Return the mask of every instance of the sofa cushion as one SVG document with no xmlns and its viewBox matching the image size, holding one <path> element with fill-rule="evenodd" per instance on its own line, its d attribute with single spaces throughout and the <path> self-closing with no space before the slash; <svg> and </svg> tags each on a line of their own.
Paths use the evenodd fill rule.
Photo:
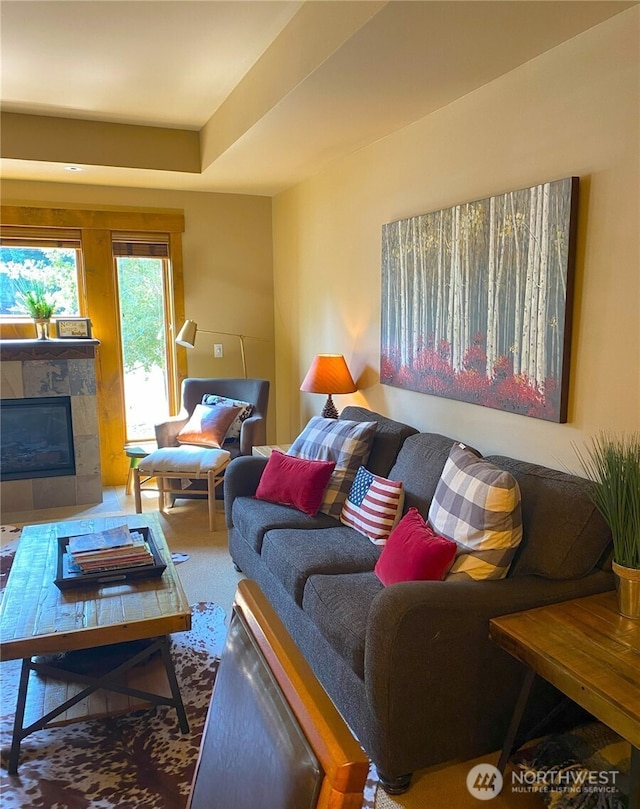
<svg viewBox="0 0 640 809">
<path fill-rule="evenodd" d="M 387 477 L 406 438 L 417 433 L 417 429 L 408 425 L 391 419 L 363 407 L 353 406 L 346 406 L 341 413 L 338 419 L 362 422 L 376 421 L 376 430 L 370 454 L 366 466 L 372 473 Z"/>
<path fill-rule="evenodd" d="M 373 572 L 330 575 L 314 575 L 309 578 L 304 589 L 302 608 L 323 636 L 335 650 L 347 663 L 357 676 L 364 680 L 364 658 L 368 618 L 371 605 L 376 596 L 385 588 Z"/>
<path fill-rule="evenodd" d="M 330 528 L 339 526 L 338 521 L 320 512 L 313 517 L 292 507 L 257 500 L 253 497 L 236 497 L 232 505 L 232 524 L 240 532 L 247 543 L 259 554 L 261 553 L 264 534 L 271 529 L 284 528 L 307 529 Z"/>
<path fill-rule="evenodd" d="M 414 506 L 425 518 L 434 494 L 454 439 L 432 433 L 418 433 L 407 438 L 403 444 L 397 459 L 388 476 L 392 480 L 402 481 L 405 489 L 405 511 Z"/>
<path fill-rule="evenodd" d="M 447 578 L 463 577 L 480 580 L 505 578 L 522 537 L 522 523 L 519 486 L 511 474 L 480 457 L 476 452 L 461 444 L 455 444 L 451 449 L 429 510 L 429 521 L 437 533 L 458 543 L 458 555 Z"/>
<path fill-rule="evenodd" d="M 286 454 L 312 460 L 334 461 L 335 466 L 319 510 L 338 519 L 358 469 L 362 465 L 366 465 L 375 433 L 375 422 L 356 422 L 318 417 L 312 417 L 302 432 L 294 441 Z"/>
<path fill-rule="evenodd" d="M 335 574 L 373 570 L 380 554 L 380 549 L 359 533 L 344 525 L 337 528 L 302 531 L 294 529 L 284 529 L 270 530 L 264 535 L 261 557 L 263 563 L 271 573 L 291 595 L 297 604 L 301 606 L 304 587 L 308 578 L 315 573 Z"/>
<path fill-rule="evenodd" d="M 552 579 L 574 579 L 587 575 L 607 553 L 611 545 L 611 531 L 590 498 L 590 483 L 583 478 L 534 464 L 502 456 L 494 456 L 486 458 L 501 468 L 509 471 L 519 483 L 522 499 L 523 539 L 510 572 L 511 576 L 537 575 Z"/>
<path fill-rule="evenodd" d="M 294 507 L 312 516 L 317 513 L 322 502 L 325 490 L 335 466 L 335 462 L 308 460 L 286 455 L 275 450 L 269 458 L 255 493 L 257 499 Z"/>
<path fill-rule="evenodd" d="M 217 448 L 221 448 L 228 430 L 240 411 L 240 407 L 214 406 L 197 404 L 190 418 L 177 434 L 177 443 Z"/>
<path fill-rule="evenodd" d="M 250 417 L 253 412 L 255 406 L 251 403 L 214 394 L 205 393 L 202 398 L 201 403 L 206 405 L 221 406 L 231 406 L 240 408 L 240 409 L 228 430 L 226 436 L 226 441 L 232 441 L 239 438 L 243 422 Z"/>
<path fill-rule="evenodd" d="M 458 546 L 453 541 L 435 534 L 415 508 L 411 508 L 391 533 L 374 570 L 375 574 L 385 586 L 404 581 L 442 581 L 455 559 Z"/>
<path fill-rule="evenodd" d="M 390 533 L 401 517 L 404 500 L 404 490 L 401 482 L 392 481 L 372 473 L 361 466 L 357 473 L 340 515 L 341 522 L 353 528 L 369 538 L 375 544 L 384 545 Z"/>
</svg>

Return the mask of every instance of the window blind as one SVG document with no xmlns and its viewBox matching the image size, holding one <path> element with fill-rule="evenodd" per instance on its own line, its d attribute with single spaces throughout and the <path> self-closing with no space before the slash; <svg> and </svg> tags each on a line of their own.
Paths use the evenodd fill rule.
<svg viewBox="0 0 640 809">
<path fill-rule="evenodd" d="M 18 247 L 52 247 L 77 249 L 81 247 L 81 231 L 77 229 L 55 228 L 17 227 L 1 226 L 0 231 L 0 245 Z"/>
<path fill-rule="evenodd" d="M 169 233 L 113 232 L 112 237 L 112 249 L 114 257 L 136 257 L 159 258 L 169 258 Z"/>
</svg>

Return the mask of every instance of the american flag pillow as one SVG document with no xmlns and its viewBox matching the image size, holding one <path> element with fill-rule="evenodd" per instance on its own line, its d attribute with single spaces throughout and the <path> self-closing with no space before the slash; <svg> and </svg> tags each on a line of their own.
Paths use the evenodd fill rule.
<svg viewBox="0 0 640 809">
<path fill-rule="evenodd" d="M 401 482 L 392 481 L 373 474 L 364 467 L 360 466 L 343 507 L 340 517 L 341 522 L 353 528 L 369 538 L 375 544 L 384 546 L 391 531 L 400 519 L 404 502 L 404 490 Z"/>
</svg>

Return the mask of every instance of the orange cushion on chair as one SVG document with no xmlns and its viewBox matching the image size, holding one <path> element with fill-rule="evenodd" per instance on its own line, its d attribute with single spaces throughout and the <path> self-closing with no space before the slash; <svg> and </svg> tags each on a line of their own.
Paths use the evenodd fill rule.
<svg viewBox="0 0 640 809">
<path fill-rule="evenodd" d="M 236 406 L 213 406 L 197 404 L 187 424 L 178 432 L 177 439 L 178 443 L 217 448 L 222 446 L 226 434 L 241 409 Z"/>
</svg>

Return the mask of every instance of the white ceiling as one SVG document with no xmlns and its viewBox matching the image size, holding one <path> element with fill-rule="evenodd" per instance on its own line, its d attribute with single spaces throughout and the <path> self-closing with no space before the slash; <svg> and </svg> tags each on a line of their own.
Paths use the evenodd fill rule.
<svg viewBox="0 0 640 809">
<path fill-rule="evenodd" d="M 472 1 L 422 2 L 348 0 L 313 2 L 222 0 L 4 0 L 0 3 L 1 99 L 5 116 L 0 166 L 3 178 L 272 195 L 320 170 L 334 159 L 362 147 L 422 117 L 636 3 L 610 0 Z M 102 159 L 77 151 L 81 172 L 66 172 L 64 162 L 73 162 L 74 131 L 80 136 L 86 121 L 149 127 L 139 134 L 159 140 L 183 129 L 195 150 L 196 169 L 168 171 L 141 161 L 112 159 L 105 147 Z M 46 144 L 53 118 L 67 119 L 69 148 L 63 163 L 47 159 Z"/>
</svg>

